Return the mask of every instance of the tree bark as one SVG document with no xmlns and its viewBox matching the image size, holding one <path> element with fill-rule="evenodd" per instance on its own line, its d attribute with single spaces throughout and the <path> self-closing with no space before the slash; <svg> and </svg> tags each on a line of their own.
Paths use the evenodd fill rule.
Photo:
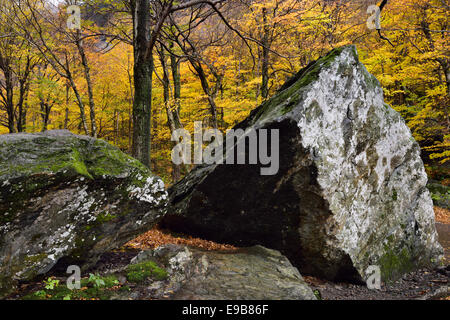
<svg viewBox="0 0 450 320">
<path fill-rule="evenodd" d="M 66 130 L 68 129 L 69 117 L 69 89 L 70 91 L 69 85 L 70 84 L 66 83 L 66 105 L 65 112 L 64 129 Z"/>
<path fill-rule="evenodd" d="M 68 79 L 71 87 L 76 97 L 79 106 L 80 112 L 81 124 L 85 134 L 89 136 L 89 130 L 88 130 L 86 118 L 85 113 L 84 104 L 81 97 L 76 85 L 71 75 L 69 73 Z"/>
<path fill-rule="evenodd" d="M 6 107 L 8 119 L 8 128 L 10 133 L 14 133 L 16 132 L 15 123 L 14 101 L 13 100 L 14 92 L 12 78 L 12 73 L 7 72 L 6 74 L 5 72 L 5 77 L 6 99 Z"/>
<path fill-rule="evenodd" d="M 264 26 L 263 27 L 262 48 L 262 65 L 261 69 L 262 77 L 261 91 L 261 95 L 264 100 L 268 98 L 269 92 L 268 86 L 269 82 L 269 61 L 270 33 L 270 29 L 267 23 L 267 9 L 263 7 L 262 11 L 263 17 L 263 22 Z"/>
<path fill-rule="evenodd" d="M 202 66 L 200 62 L 196 61 L 194 58 L 190 57 L 188 59 L 195 70 L 200 80 L 202 88 L 207 97 L 209 105 L 210 105 L 210 114 L 211 118 L 210 125 L 214 128 L 218 128 L 217 115 L 217 106 L 215 102 L 215 95 L 212 91 L 210 87 L 208 82 L 207 77 Z"/>
<path fill-rule="evenodd" d="M 26 124 L 26 102 L 30 84 L 29 80 L 31 72 L 34 67 L 30 56 L 27 56 L 27 61 L 23 73 L 19 78 L 19 94 L 17 106 L 18 111 L 17 122 L 17 132 L 24 132 Z"/>
<path fill-rule="evenodd" d="M 95 104 L 93 92 L 93 86 L 90 74 L 90 69 L 87 57 L 82 42 L 79 38 L 80 38 L 80 30 L 78 33 L 76 43 L 77 48 L 80 55 L 81 60 L 86 81 L 87 85 L 89 104 L 90 111 L 91 129 L 91 135 L 95 138 L 97 138 L 98 131 L 97 133 L 96 117 Z"/>
<path fill-rule="evenodd" d="M 149 11 L 150 9 L 149 2 L 145 0 L 132 0 L 131 5 L 133 16 L 134 68 L 134 85 L 135 89 L 133 107 L 133 131 L 132 154 L 134 157 L 150 168 L 151 135 L 151 111 L 152 85 L 153 61 L 151 45 L 151 23 Z"/>
<path fill-rule="evenodd" d="M 51 108 L 52 107 L 41 98 L 40 105 L 42 121 L 42 127 L 41 131 L 43 132 L 47 131 L 48 127 L 49 119 Z"/>
<path fill-rule="evenodd" d="M 171 53 L 170 55 L 171 67 L 173 81 L 174 93 L 174 98 L 176 105 L 177 111 L 176 113 L 177 119 L 180 125 L 179 116 L 181 105 L 180 106 L 181 92 L 181 85 L 180 66 L 179 61 L 175 55 Z M 173 51 L 174 46 L 172 42 L 171 44 L 171 48 Z"/>
<path fill-rule="evenodd" d="M 5 95 L 0 91 L 4 106 L 6 110 L 7 117 L 8 129 L 11 134 L 16 132 L 15 122 L 14 97 L 13 71 L 12 71 L 9 58 L 5 56 L 4 57 L 0 51 L 0 70 L 3 72 Z"/>
<path fill-rule="evenodd" d="M 171 134 L 176 130 L 182 128 L 182 125 L 179 117 L 181 92 L 181 80 L 179 69 L 179 64 L 176 57 L 172 54 L 170 54 L 170 64 L 173 81 L 173 106 L 171 102 L 170 91 L 170 84 L 169 73 L 165 55 L 164 52 L 164 48 L 160 48 L 160 60 L 163 71 L 163 76 L 162 81 L 163 85 L 164 103 L 169 127 Z M 172 164 L 172 180 L 174 183 L 180 180 L 181 176 L 181 165 Z M 171 45 L 171 49 L 173 50 L 173 45 Z"/>
</svg>

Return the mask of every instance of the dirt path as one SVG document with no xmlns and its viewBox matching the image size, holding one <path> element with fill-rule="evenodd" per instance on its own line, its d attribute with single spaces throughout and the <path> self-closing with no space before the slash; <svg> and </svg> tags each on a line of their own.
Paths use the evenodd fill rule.
<svg viewBox="0 0 450 320">
<path fill-rule="evenodd" d="M 450 269 L 447 265 L 447 269 L 435 270 L 424 269 L 406 275 L 401 279 L 390 285 L 382 284 L 381 290 L 370 290 L 364 285 L 358 285 L 346 283 L 336 283 L 306 276 L 304 277 L 313 290 L 318 290 L 323 300 L 399 300 L 422 299 L 444 299 L 448 300 L 450 296 L 448 285 L 448 281 L 450 273 Z"/>
<path fill-rule="evenodd" d="M 436 221 L 436 227 L 439 237 L 439 242 L 444 249 L 444 253 L 446 261 L 446 265 L 450 263 L 450 210 L 437 207 L 435 207 Z"/>
</svg>

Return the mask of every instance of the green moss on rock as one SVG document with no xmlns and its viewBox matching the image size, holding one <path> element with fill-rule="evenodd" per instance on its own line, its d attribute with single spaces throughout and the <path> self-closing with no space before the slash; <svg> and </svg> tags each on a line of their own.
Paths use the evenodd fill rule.
<svg viewBox="0 0 450 320">
<path fill-rule="evenodd" d="M 164 280 L 168 277 L 167 271 L 159 267 L 155 262 L 151 261 L 146 261 L 136 264 L 129 265 L 127 268 L 127 277 L 128 281 L 137 283 L 141 283 L 150 278 L 151 279 L 159 281 Z"/>
<path fill-rule="evenodd" d="M 318 79 L 320 72 L 324 69 L 329 68 L 336 58 L 346 49 L 351 48 L 351 52 L 355 55 L 357 62 L 356 49 L 354 46 L 344 46 L 333 50 L 326 55 L 311 63 L 306 67 L 300 71 L 282 87 L 278 93 L 255 110 L 253 117 L 253 123 L 264 118 L 271 116 L 279 116 L 290 112 L 298 104 L 301 97 L 300 89 L 305 88 L 314 81 Z M 369 77 L 371 75 L 367 73 Z"/>
<path fill-rule="evenodd" d="M 64 130 L 56 130 L 43 133 L 29 134 L 20 133 L 0 136 L 0 273 L 5 274 L 6 279 L 0 279 L 0 286 L 11 288 L 16 280 L 31 280 L 36 276 L 46 272 L 62 259 L 70 260 L 83 267 L 95 262 L 102 253 L 120 246 L 151 227 L 160 220 L 167 197 L 162 181 L 136 160 L 104 141 L 84 136 L 78 136 Z"/>
<path fill-rule="evenodd" d="M 63 135 L 57 139 L 49 138 L 44 136 L 32 139 L 26 139 L 7 141 L 1 145 L 0 151 L 8 154 L 7 161 L 2 161 L 2 167 L 0 170 L 0 178 L 14 177 L 46 172 L 50 174 L 62 173 L 66 176 L 80 175 L 90 179 L 97 177 L 110 176 L 114 176 L 126 174 L 133 168 L 139 171 L 147 171 L 149 170 L 138 161 L 127 155 L 117 148 L 102 140 L 90 139 L 86 137 L 71 135 Z M 21 143 L 21 149 L 17 148 L 17 143 Z M 23 153 L 28 153 L 29 155 L 25 157 Z"/>
<path fill-rule="evenodd" d="M 400 251 L 396 251 L 387 245 L 385 247 L 385 254 L 379 259 L 379 263 L 383 280 L 389 282 L 397 278 L 401 275 L 410 271 L 414 269 L 414 264 L 412 258 L 408 249 L 404 247 Z"/>
</svg>

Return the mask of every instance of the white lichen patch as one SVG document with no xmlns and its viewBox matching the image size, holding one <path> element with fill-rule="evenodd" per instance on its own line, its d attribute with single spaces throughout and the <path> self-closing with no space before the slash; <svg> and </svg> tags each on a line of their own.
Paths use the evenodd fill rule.
<svg viewBox="0 0 450 320">
<path fill-rule="evenodd" d="M 434 226 L 434 215 L 431 200 L 425 188 L 427 178 L 420 156 L 420 151 L 409 130 L 399 114 L 384 103 L 382 88 L 378 85 L 371 85 L 370 76 L 365 69 L 356 59 L 351 47 L 347 47 L 328 68 L 322 69 L 316 81 L 304 91 L 301 102 L 288 116 L 296 119 L 302 138 L 302 145 L 307 150 L 311 150 L 311 157 L 315 162 L 319 172 L 317 180 L 323 191 L 323 196 L 329 203 L 334 222 L 338 227 L 331 236 L 329 244 L 347 252 L 362 275 L 369 260 L 375 261 L 385 254 L 386 243 L 386 238 L 393 239 L 398 243 L 412 235 L 418 234 L 412 245 L 416 248 L 427 247 L 430 252 L 440 250 Z M 352 72 L 342 72 L 343 68 Z"/>
<path fill-rule="evenodd" d="M 167 193 L 165 189 L 164 184 L 161 179 L 154 177 L 148 177 L 145 181 L 144 186 L 140 187 L 133 185 L 129 186 L 127 190 L 129 193 L 130 197 L 140 201 L 146 202 L 152 204 L 156 206 L 160 205 L 166 201 L 168 197 Z M 139 180 L 142 181 L 143 177 L 141 175 Z"/>
<path fill-rule="evenodd" d="M 73 198 L 74 200 L 67 205 L 61 212 L 61 214 L 69 214 L 73 212 L 76 212 L 75 216 L 73 217 L 74 221 L 88 223 L 96 220 L 96 216 L 91 211 L 91 209 L 96 200 L 94 197 L 88 194 L 88 185 L 83 185 L 82 187 L 78 187 Z"/>
<path fill-rule="evenodd" d="M 9 222 L 6 223 L 2 225 L 0 225 L 0 235 L 5 234 L 9 231 L 12 224 Z"/>
<path fill-rule="evenodd" d="M 49 240 L 52 245 L 50 249 L 47 253 L 48 254 L 47 258 L 53 261 L 56 261 L 67 253 L 71 249 L 73 248 L 74 244 L 75 234 L 74 232 L 75 228 L 75 224 L 70 224 L 61 227 L 54 232 L 49 238 Z"/>
<path fill-rule="evenodd" d="M 184 273 L 185 267 L 192 259 L 192 252 L 186 247 L 183 249 L 185 250 L 178 253 L 173 257 L 169 259 L 169 273 L 174 273 L 178 272 L 180 273 Z"/>
</svg>

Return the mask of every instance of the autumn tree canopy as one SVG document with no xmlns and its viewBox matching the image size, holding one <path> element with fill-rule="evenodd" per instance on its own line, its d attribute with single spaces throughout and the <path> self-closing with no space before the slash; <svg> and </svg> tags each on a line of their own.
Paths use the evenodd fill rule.
<svg viewBox="0 0 450 320">
<path fill-rule="evenodd" d="M 170 161 L 171 133 L 178 128 L 193 130 L 194 121 L 201 121 L 208 126 L 226 130 L 245 118 L 251 110 L 274 93 L 290 77 L 300 69 L 333 48 L 351 43 L 356 45 L 363 62 L 382 83 L 387 101 L 402 114 L 423 150 L 423 156 L 427 163 L 448 166 L 450 160 L 449 107 L 450 100 L 449 13 L 450 6 L 448 0 L 406 0 L 386 1 L 381 12 L 380 31 L 370 27 L 371 5 L 381 5 L 374 1 L 286 0 L 170 1 L 122 0 L 96 1 L 0 0 L 0 133 L 33 132 L 54 129 L 64 129 L 105 139 L 132 154 L 168 181 L 177 180 L 188 168 L 175 166 Z M 67 20 L 74 14 L 66 9 L 71 5 L 77 5 L 81 11 L 81 29 L 68 29 Z"/>
</svg>

